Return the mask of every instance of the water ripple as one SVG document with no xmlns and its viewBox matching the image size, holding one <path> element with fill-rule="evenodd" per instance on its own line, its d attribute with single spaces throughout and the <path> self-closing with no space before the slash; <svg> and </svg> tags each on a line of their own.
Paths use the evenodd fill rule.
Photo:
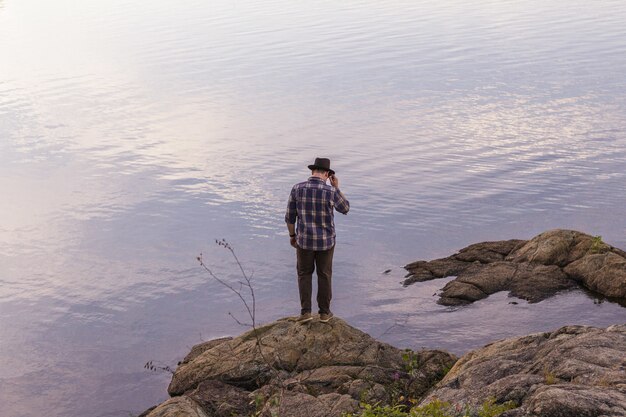
<svg viewBox="0 0 626 417">
<path fill-rule="evenodd" d="M 271 320 L 298 310 L 293 257 L 283 220 L 288 189 L 308 176 L 306 166 L 314 156 L 330 156 L 352 205 L 350 216 L 337 216 L 337 312 L 352 323 L 397 345 L 448 348 L 458 353 L 498 337 L 555 327 L 571 319 L 601 325 L 614 321 L 622 312 L 609 303 L 596 307 L 586 296 L 573 292 L 541 305 L 511 307 L 498 295 L 463 311 L 442 309 L 430 297 L 440 282 L 402 289 L 400 275 L 381 279 L 379 271 L 414 260 L 444 256 L 474 241 L 526 237 L 555 226 L 581 229 L 624 247 L 623 208 L 626 204 L 626 82 L 626 9 L 620 0 L 591 3 L 520 1 L 373 2 L 369 1 L 297 3 L 281 0 L 248 3 L 189 1 L 180 6 L 167 2 L 0 1 L 0 63 L 0 96 L 0 288 L 2 356 L 17 364 L 3 371 L 0 396 L 11 400 L 4 407 L 18 416 L 49 411 L 51 402 L 58 415 L 76 416 L 121 407 L 138 411 L 159 401 L 166 382 L 110 369 L 111 362 L 129 370 L 152 355 L 169 360 L 200 339 L 241 332 L 226 316 L 228 311 L 240 312 L 226 290 L 207 279 L 193 259 L 201 250 L 217 272 L 234 283 L 241 279 L 227 254 L 216 251 L 212 239 L 228 237 L 256 279 L 263 319 Z M 36 378 L 44 397 L 27 411 L 22 408 Z M 113 380 L 122 390 L 93 402 L 92 391 L 106 392 Z"/>
</svg>

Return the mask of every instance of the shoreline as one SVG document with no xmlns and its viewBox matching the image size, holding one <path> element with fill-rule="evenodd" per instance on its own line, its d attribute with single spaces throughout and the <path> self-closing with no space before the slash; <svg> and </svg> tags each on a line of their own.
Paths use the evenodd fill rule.
<svg viewBox="0 0 626 417">
<path fill-rule="evenodd" d="M 200 417 L 233 415 L 266 415 L 297 416 L 306 409 L 309 415 L 315 415 L 315 409 L 324 411 L 321 415 L 341 417 L 344 413 L 359 413 L 365 403 L 389 406 L 423 406 L 435 401 L 478 407 L 493 400 L 495 404 L 516 404 L 505 416 L 521 416 L 532 410 L 538 416 L 553 417 L 553 395 L 567 396 L 568 401 L 558 400 L 559 406 L 578 410 L 582 405 L 593 412 L 598 406 L 596 399 L 607 397 L 612 408 L 626 407 L 626 370 L 618 360 L 626 349 L 626 323 L 613 325 L 604 329 L 591 326 L 565 326 L 555 330 L 493 341 L 458 358 L 442 350 L 401 350 L 372 338 L 335 317 L 331 325 L 315 320 L 308 325 L 296 323 L 294 318 L 284 318 L 257 328 L 261 342 L 268 356 L 278 361 L 269 363 L 259 357 L 253 330 L 234 338 L 222 338 L 196 345 L 176 369 L 169 387 L 170 399 L 144 412 L 143 417 L 187 416 Z M 601 410 L 608 416 L 622 416 L 609 408 Z M 252 409 L 249 404 L 262 397 L 263 401 Z M 397 390 L 395 397 L 389 393 Z"/>
</svg>

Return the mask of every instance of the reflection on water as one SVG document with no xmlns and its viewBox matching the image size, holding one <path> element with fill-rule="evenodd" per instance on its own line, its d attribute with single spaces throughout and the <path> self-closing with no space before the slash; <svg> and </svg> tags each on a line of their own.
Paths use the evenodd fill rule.
<svg viewBox="0 0 626 417">
<path fill-rule="evenodd" d="M 0 1 L 0 357 L 13 365 L 0 369 L 0 399 L 10 416 L 134 414 L 164 399 L 168 376 L 147 374 L 142 367 L 148 359 L 174 364 L 195 342 L 243 331 L 226 314 L 242 309 L 220 286 L 208 280 L 193 260 L 199 251 L 226 279 L 238 279 L 232 260 L 210 242 L 226 237 L 255 276 L 262 322 L 298 312 L 293 256 L 282 221 L 289 187 L 307 176 L 305 167 L 315 156 L 330 156 L 352 204 L 350 216 L 338 218 L 334 311 L 351 324 L 402 348 L 437 347 L 460 353 L 498 338 L 551 329 L 573 323 L 603 326 L 626 321 L 623 307 L 574 291 L 537 304 L 511 304 L 503 293 L 455 311 L 436 305 L 432 294 L 445 284 L 443 279 L 401 288 L 404 263 L 443 256 L 477 241 L 530 237 L 546 229 L 560 227 L 583 230 L 625 249 L 626 82 L 626 7 L 618 0 L 595 4 L 535 1 L 355 2 L 302 4 L 277 0 L 247 3 L 188 1 L 182 6 L 167 1 Z"/>
</svg>

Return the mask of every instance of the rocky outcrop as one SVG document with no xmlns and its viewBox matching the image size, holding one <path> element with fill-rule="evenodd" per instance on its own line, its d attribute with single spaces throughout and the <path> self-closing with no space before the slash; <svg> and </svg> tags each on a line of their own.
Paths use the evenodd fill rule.
<svg viewBox="0 0 626 417">
<path fill-rule="evenodd" d="M 337 318 L 323 324 L 317 320 L 303 324 L 296 323 L 292 318 L 282 319 L 235 338 L 223 338 L 197 345 L 179 365 L 174 374 L 168 390 L 172 398 L 147 413 L 148 417 L 187 416 L 201 417 L 246 416 L 256 412 L 263 416 L 337 416 L 357 410 L 361 400 L 388 403 L 395 397 L 403 395 L 407 398 L 422 398 L 456 361 L 456 357 L 443 351 L 432 350 L 404 351 L 378 341 Z"/>
<path fill-rule="evenodd" d="M 404 266 L 409 271 L 404 284 L 409 285 L 416 282 L 451 276 L 457 277 L 443 287 L 438 303 L 445 305 L 459 305 L 468 304 L 500 291 L 509 291 L 510 295 L 536 303 L 559 292 L 581 285 L 604 296 L 626 301 L 626 252 L 602 242 L 600 238 L 574 231 L 557 229 L 543 233 L 528 241 L 512 240 L 479 243 L 468 246 L 450 257 L 428 261 L 418 261 Z"/>
<path fill-rule="evenodd" d="M 474 405 L 482 403 L 490 398 L 495 398 L 496 402 L 514 401 L 518 408 L 506 412 L 503 416 L 567 417 L 572 416 L 626 416 L 626 325 L 615 325 L 605 329 L 582 326 L 568 326 L 551 333 L 542 333 L 499 341 L 464 355 L 422 403 L 427 403 L 436 398 L 442 401 Z"/>
<path fill-rule="evenodd" d="M 460 410 L 464 405 L 475 407 L 488 401 L 513 402 L 515 408 L 505 412 L 501 417 L 611 417 L 626 416 L 626 324 L 611 326 L 605 329 L 586 326 L 567 326 L 555 331 L 501 340 L 466 354 L 458 360 L 448 353 L 436 350 L 404 351 L 377 341 L 337 318 L 326 324 L 316 320 L 303 325 L 287 318 L 260 328 L 259 339 L 251 331 L 236 338 L 219 339 L 195 346 L 176 371 L 170 386 L 172 398 L 141 415 L 149 417 L 169 417 L 296 416 L 337 417 L 360 410 L 359 402 L 383 405 L 410 399 L 409 407 L 417 401 L 423 406 L 435 399 L 452 404 Z M 261 357 L 256 344 L 257 339 L 261 341 L 265 358 Z"/>
</svg>

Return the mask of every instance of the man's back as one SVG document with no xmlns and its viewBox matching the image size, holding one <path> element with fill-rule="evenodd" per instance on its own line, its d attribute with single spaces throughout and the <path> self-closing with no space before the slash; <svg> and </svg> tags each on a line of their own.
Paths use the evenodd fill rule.
<svg viewBox="0 0 626 417">
<path fill-rule="evenodd" d="M 346 215 L 349 210 L 349 202 L 338 188 L 326 184 L 324 180 L 312 175 L 307 181 L 294 185 L 291 191 L 285 218 L 287 223 L 295 223 L 298 219 L 297 234 L 297 242 L 299 247 L 310 250 L 326 250 L 334 246 L 335 242 L 334 209 Z"/>
</svg>

